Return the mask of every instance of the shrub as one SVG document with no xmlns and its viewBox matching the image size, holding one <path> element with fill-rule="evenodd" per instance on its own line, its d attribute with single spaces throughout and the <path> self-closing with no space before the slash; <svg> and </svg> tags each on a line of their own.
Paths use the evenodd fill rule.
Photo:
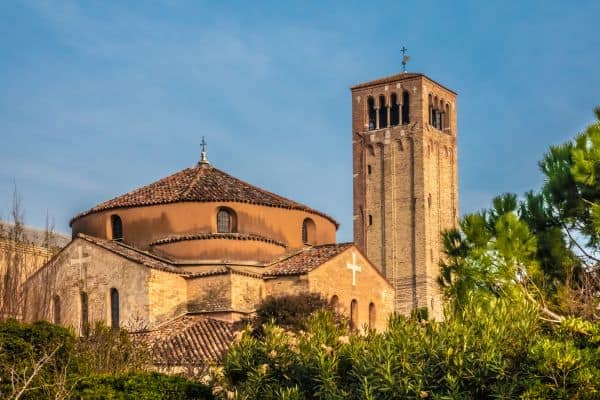
<svg viewBox="0 0 600 400">
<path fill-rule="evenodd" d="M 77 345 L 77 350 L 78 356 L 85 360 L 85 366 L 88 371 L 99 374 L 120 374 L 145 371 L 147 369 L 150 360 L 147 348 L 144 343 L 132 340 L 127 331 L 123 330 L 115 330 L 101 323 L 96 323 L 91 330 L 88 336 L 79 338 Z"/>
<path fill-rule="evenodd" d="M 294 330 L 305 329 L 307 320 L 310 315 L 319 310 L 326 309 L 332 309 L 325 298 L 317 293 L 303 293 L 303 294 L 279 296 L 275 297 L 269 296 L 257 307 L 256 316 L 251 322 L 255 329 L 260 329 L 263 325 L 271 322 L 279 326 Z"/>
<path fill-rule="evenodd" d="M 203 384 L 192 382 L 177 376 L 169 376 L 157 373 L 138 373 L 138 374 L 112 375 L 94 375 L 84 379 L 77 386 L 74 393 L 75 398 L 86 400 L 120 399 L 125 400 L 172 400 L 187 399 L 208 400 L 214 398 L 209 388 Z"/>
<path fill-rule="evenodd" d="M 295 332 L 270 324 L 265 325 L 263 337 L 255 337 L 250 330 L 246 330 L 224 359 L 222 369 L 212 373 L 222 399 L 236 392 L 239 398 L 277 399 L 282 397 L 302 399 L 376 399 L 421 398 L 589 398 L 600 397 L 600 325 L 568 320 L 556 327 L 540 320 L 536 309 L 527 303 L 501 298 L 479 298 L 472 295 L 461 308 L 448 313 L 444 322 L 427 321 L 396 316 L 391 319 L 388 330 L 382 333 L 370 332 L 365 335 L 354 335 L 328 311 L 317 312 L 307 319 L 305 331 Z"/>
<path fill-rule="evenodd" d="M 13 320 L 0 321 L 0 397 L 7 398 L 18 396 L 25 399 L 34 399 L 54 397 L 61 393 L 68 391 L 68 386 L 72 384 L 72 376 L 77 372 L 79 365 L 73 354 L 76 340 L 73 334 L 67 329 L 42 321 L 31 324 L 26 324 Z"/>
</svg>

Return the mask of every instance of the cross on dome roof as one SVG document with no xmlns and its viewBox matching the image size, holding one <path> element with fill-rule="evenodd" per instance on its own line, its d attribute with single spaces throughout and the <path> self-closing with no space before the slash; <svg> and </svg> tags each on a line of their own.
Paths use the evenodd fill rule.
<svg viewBox="0 0 600 400">
<path fill-rule="evenodd" d="M 200 166 L 208 166 L 211 164 L 210 163 L 207 158 L 206 149 L 207 141 L 206 143 L 205 138 L 203 135 L 201 144 L 202 148 L 201 154 L 201 158 L 198 164 Z"/>
</svg>

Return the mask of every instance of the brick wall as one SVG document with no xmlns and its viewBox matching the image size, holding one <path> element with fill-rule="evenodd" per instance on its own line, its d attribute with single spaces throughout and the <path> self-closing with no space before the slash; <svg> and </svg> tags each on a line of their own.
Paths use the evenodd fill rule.
<svg viewBox="0 0 600 400">
<path fill-rule="evenodd" d="M 418 307 L 429 307 L 434 318 L 441 316 L 441 299 L 437 281 L 442 250 L 440 234 L 442 230 L 455 226 L 458 207 L 456 145 L 456 94 L 423 76 L 408 74 L 386 82 L 379 82 L 353 89 L 352 94 L 354 217 L 354 242 L 396 287 L 396 310 L 405 314 Z M 388 105 L 392 93 L 397 93 L 399 100 L 403 91 L 410 93 L 410 123 L 378 129 L 368 130 L 367 98 L 374 97 L 376 105 L 380 95 L 384 96 Z M 450 103 L 450 125 L 443 131 L 429 125 L 429 93 Z"/>
</svg>

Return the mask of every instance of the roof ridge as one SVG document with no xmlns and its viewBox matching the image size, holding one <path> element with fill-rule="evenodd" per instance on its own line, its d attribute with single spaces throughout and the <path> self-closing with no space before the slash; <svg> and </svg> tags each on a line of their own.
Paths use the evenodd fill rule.
<svg viewBox="0 0 600 400">
<path fill-rule="evenodd" d="M 188 198 L 187 197 L 193 188 L 201 178 L 203 176 L 201 173 L 202 169 L 198 167 L 190 167 L 192 168 L 187 168 L 191 170 L 195 173 L 195 176 L 190 181 L 187 187 L 188 188 L 183 188 L 181 192 L 178 195 L 178 197 Z"/>
<path fill-rule="evenodd" d="M 121 241 L 104 239 L 99 238 L 79 232 L 77 236 L 87 240 L 93 243 L 96 243 L 93 241 L 98 241 L 108 243 L 112 243 L 119 246 L 123 247 L 136 252 L 142 255 L 150 257 L 155 259 L 158 261 L 173 265 L 173 261 L 168 259 L 135 247 L 127 244 Z"/>
<path fill-rule="evenodd" d="M 162 258 L 140 250 L 117 241 L 107 240 L 79 233 L 76 237 L 94 245 L 98 246 L 104 249 L 145 267 L 179 275 L 186 276 L 191 274 L 191 272 L 181 269 L 174 265 L 168 260 Z M 135 253 L 138 257 L 134 255 L 128 254 L 122 250 L 129 250 Z M 164 265 L 153 265 L 152 262 L 157 262 Z M 122 247 L 124 249 L 119 249 L 118 247 Z M 139 259 L 140 255 L 143 259 Z"/>
</svg>

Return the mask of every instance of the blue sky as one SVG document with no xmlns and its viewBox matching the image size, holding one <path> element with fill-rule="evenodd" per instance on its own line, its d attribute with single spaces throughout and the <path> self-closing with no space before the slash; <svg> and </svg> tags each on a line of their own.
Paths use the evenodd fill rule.
<svg viewBox="0 0 600 400">
<path fill-rule="evenodd" d="M 249 182 L 324 211 L 342 222 L 337 240 L 351 240 L 352 193 L 350 109 L 350 85 L 401 71 L 400 48 L 405 44 L 412 58 L 408 70 L 424 73 L 458 92 L 460 209 L 462 214 L 487 206 L 494 195 L 508 191 L 519 193 L 538 187 L 543 182 L 536 163 L 549 145 L 568 140 L 592 121 L 592 108 L 600 103 L 600 28 L 597 23 L 600 1 L 554 1 L 304 2 L 126 1 L 1 1 L 0 7 L 0 209 L 6 218 L 15 181 L 22 197 L 28 225 L 43 226 L 47 211 L 55 219 L 58 231 L 68 232 L 69 217 L 105 200 L 192 165 L 199 159 L 201 136 L 207 137 L 209 159 L 219 168 Z"/>
</svg>

